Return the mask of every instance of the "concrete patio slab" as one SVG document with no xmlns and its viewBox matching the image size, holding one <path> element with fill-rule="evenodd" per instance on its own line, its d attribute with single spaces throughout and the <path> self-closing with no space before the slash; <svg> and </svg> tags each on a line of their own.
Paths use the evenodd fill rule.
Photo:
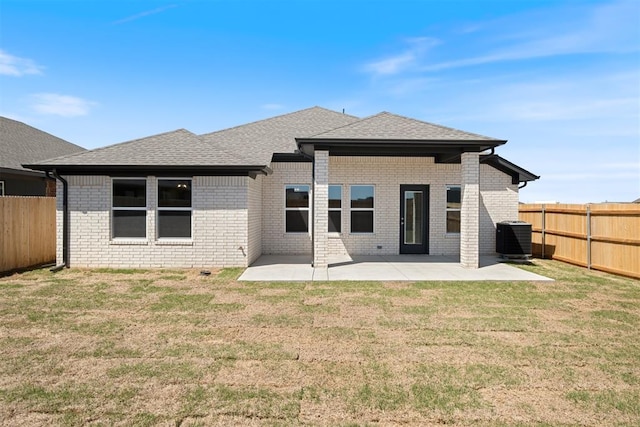
<svg viewBox="0 0 640 427">
<path fill-rule="evenodd" d="M 497 257 L 481 257 L 479 269 L 466 269 L 461 267 L 457 256 L 406 255 L 388 256 L 343 256 L 330 259 L 329 268 L 311 268 L 311 256 L 263 255 L 240 276 L 240 281 L 418 281 L 554 281 L 549 278 L 514 267 L 503 262 Z"/>
</svg>

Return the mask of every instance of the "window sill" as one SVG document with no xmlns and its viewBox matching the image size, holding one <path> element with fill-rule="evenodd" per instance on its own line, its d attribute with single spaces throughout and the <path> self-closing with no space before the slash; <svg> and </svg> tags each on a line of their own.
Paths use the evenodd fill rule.
<svg viewBox="0 0 640 427">
<path fill-rule="evenodd" d="M 328 238 L 331 239 L 338 239 L 342 238 L 342 233 L 336 232 L 329 232 L 327 235 Z"/>
<path fill-rule="evenodd" d="M 190 239 L 179 240 L 177 239 L 159 239 L 155 241 L 155 244 L 161 246 L 193 246 L 193 241 Z"/>
<path fill-rule="evenodd" d="M 446 238 L 458 238 L 460 237 L 460 233 L 458 232 L 447 232 L 445 235 Z"/>
<path fill-rule="evenodd" d="M 144 239 L 113 239 L 109 241 L 110 246 L 111 245 L 147 245 L 149 244 L 148 240 Z"/>
</svg>

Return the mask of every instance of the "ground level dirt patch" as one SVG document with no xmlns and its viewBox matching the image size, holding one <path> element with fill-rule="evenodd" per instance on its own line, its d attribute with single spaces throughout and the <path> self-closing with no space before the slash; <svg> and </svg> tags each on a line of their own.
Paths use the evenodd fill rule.
<svg viewBox="0 0 640 427">
<path fill-rule="evenodd" d="M 555 262 L 540 261 L 527 269 L 560 279 L 552 283 L 467 282 L 410 282 L 252 283 L 236 282 L 238 270 L 216 270 L 208 277 L 191 270 L 66 270 L 56 274 L 40 271 L 0 278 L 0 425 L 351 425 L 424 425 L 445 423 L 451 425 L 640 425 L 640 282 L 587 271 Z"/>
</svg>

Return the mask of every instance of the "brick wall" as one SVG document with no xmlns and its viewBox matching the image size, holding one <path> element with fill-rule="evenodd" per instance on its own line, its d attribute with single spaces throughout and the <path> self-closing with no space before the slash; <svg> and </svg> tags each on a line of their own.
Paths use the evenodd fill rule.
<svg viewBox="0 0 640 427">
<path fill-rule="evenodd" d="M 485 164 L 480 164 L 480 202 L 479 231 L 480 235 L 479 244 L 480 254 L 495 254 L 496 228 L 496 223 L 503 221 L 508 221 L 518 220 L 518 215 L 519 197 L 517 184 L 512 184 L 511 177 L 490 166 Z"/>
<path fill-rule="evenodd" d="M 429 205 L 429 245 L 431 254 L 455 255 L 460 253 L 460 234 L 446 234 L 446 185 L 461 185 L 461 164 L 435 164 L 433 158 L 363 157 L 329 157 L 329 184 L 343 184 L 342 234 L 328 236 L 329 254 L 399 254 L 399 209 L 401 184 L 414 184 L 429 185 L 430 194 Z M 310 254 L 310 235 L 286 234 L 284 230 L 284 184 L 311 184 L 311 163 L 273 163 L 272 168 L 274 173 L 263 179 L 263 254 Z M 518 198 L 517 185 L 511 185 L 511 177 L 487 165 L 480 165 L 480 210 L 479 214 L 480 254 L 491 254 L 495 253 L 495 222 L 517 218 Z M 349 186 L 355 184 L 373 184 L 375 188 L 374 234 L 350 234 Z"/>
<path fill-rule="evenodd" d="M 249 188 L 253 187 L 253 199 L 261 197 L 255 184 L 248 183 L 249 177 L 194 177 L 192 187 L 192 239 L 188 241 L 165 241 L 156 239 L 156 198 L 157 190 L 155 177 L 147 177 L 147 238 L 143 240 L 110 240 L 111 206 L 111 178 L 104 176 L 68 176 L 70 220 L 70 265 L 76 267 L 193 267 L 246 266 L 249 261 L 247 254 L 249 250 L 248 240 L 249 220 L 247 209 L 249 202 Z M 62 188 L 59 184 L 57 221 L 58 233 L 58 262 L 62 262 Z M 254 218 L 252 232 L 257 235 Z"/>
<path fill-rule="evenodd" d="M 301 163 L 288 163 L 272 163 L 271 168 L 274 172 L 263 179 L 263 189 L 262 198 L 263 202 L 262 243 L 262 254 L 311 254 L 311 238 L 310 233 L 285 233 L 284 213 L 285 205 L 285 184 L 301 184 L 312 186 L 312 166 L 311 162 Z"/>
<path fill-rule="evenodd" d="M 148 177 L 147 186 L 148 211 L 147 216 L 147 238 L 144 242 L 132 241 L 111 242 L 111 178 L 104 176 L 69 176 L 70 229 L 70 265 L 80 267 L 190 267 L 247 266 L 262 254 L 311 254 L 310 233 L 286 234 L 284 223 L 284 185 L 289 184 L 305 184 L 311 186 L 311 163 L 273 163 L 273 175 L 254 179 L 243 177 L 193 177 L 193 239 L 189 242 L 165 242 L 155 239 L 156 177 Z M 460 164 L 435 164 L 431 158 L 329 157 L 329 184 L 343 184 L 342 234 L 328 236 L 329 254 L 397 254 L 399 250 L 399 184 L 426 184 L 430 190 L 429 208 L 430 212 L 429 235 L 431 254 L 460 254 L 460 235 L 446 233 L 446 184 L 461 184 Z M 480 188 L 479 239 L 480 253 L 490 254 L 495 252 L 495 222 L 518 219 L 518 192 L 510 177 L 487 165 L 480 165 Z M 350 234 L 349 187 L 353 184 L 373 184 L 375 188 L 375 234 Z M 62 262 L 62 184 L 57 185 L 57 253 L 58 263 Z"/>
<path fill-rule="evenodd" d="M 262 198 L 263 176 L 259 175 L 256 179 L 248 179 L 248 244 L 247 261 L 249 265 L 255 261 L 262 253 L 262 228 L 263 214 L 262 205 L 263 201 Z"/>
</svg>

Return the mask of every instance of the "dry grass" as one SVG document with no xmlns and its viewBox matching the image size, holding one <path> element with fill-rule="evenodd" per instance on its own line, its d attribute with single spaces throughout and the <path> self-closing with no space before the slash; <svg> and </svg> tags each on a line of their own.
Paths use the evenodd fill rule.
<svg viewBox="0 0 640 427">
<path fill-rule="evenodd" d="M 56 274 L 40 271 L 0 278 L 0 425 L 364 425 L 435 424 L 495 426 L 528 425 L 639 425 L 640 417 L 640 282 L 539 260 L 528 269 L 558 279 L 555 283 L 418 282 L 408 283 L 240 283 L 235 280 L 241 270 L 227 269 L 202 278 L 195 271 L 69 270 Z"/>
</svg>

